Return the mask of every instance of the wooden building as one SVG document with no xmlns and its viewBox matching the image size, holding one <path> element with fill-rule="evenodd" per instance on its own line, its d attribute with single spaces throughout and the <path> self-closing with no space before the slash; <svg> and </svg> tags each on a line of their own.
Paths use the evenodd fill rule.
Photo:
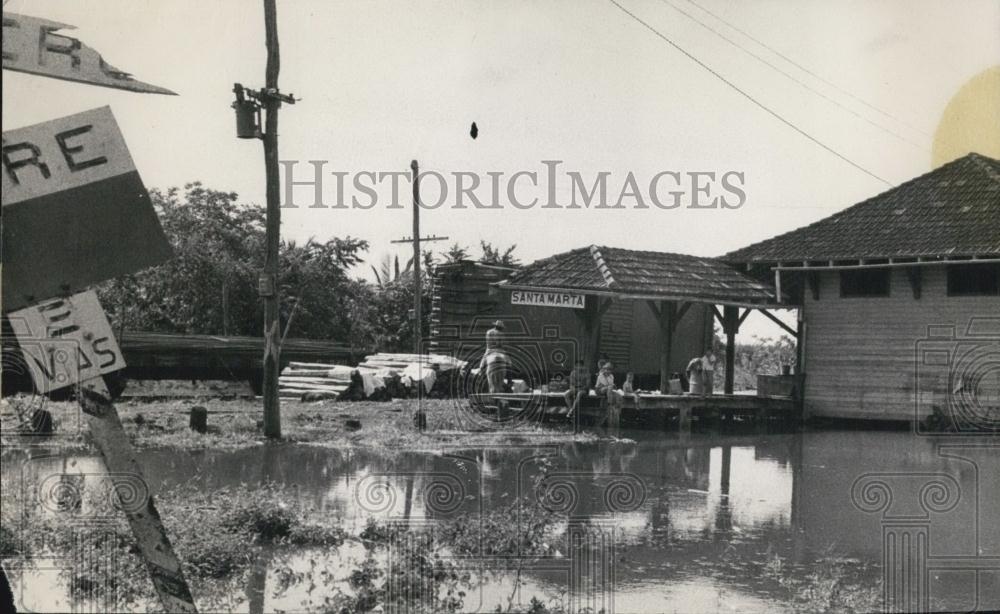
<svg viewBox="0 0 1000 614">
<path fill-rule="evenodd" d="M 432 340 L 434 351 L 453 352 L 456 344 L 468 341 L 481 346 L 482 335 L 495 318 L 510 319 L 521 328 L 504 332 L 515 339 L 539 339 L 545 344 L 571 340 L 574 352 L 594 370 L 599 356 L 605 356 L 613 362 L 617 374 L 634 371 L 641 387 L 666 389 L 669 374 L 683 371 L 690 358 L 701 355 L 712 341 L 713 314 L 726 322 L 733 335 L 749 310 L 775 304 L 773 289 L 716 259 L 661 252 L 640 251 L 591 245 L 546 258 L 514 270 L 467 262 L 438 266 L 432 310 Z M 572 363 L 554 364 L 548 360 L 548 370 L 568 370 Z M 722 304 L 724 315 L 714 307 Z M 740 316 L 739 307 L 748 308 Z"/>
<path fill-rule="evenodd" d="M 961 429 L 1000 425 L 1000 161 L 972 153 L 810 225 L 736 251 L 721 257 L 759 279 L 771 279 L 799 310 L 802 324 L 801 365 L 805 374 L 804 407 L 807 416 L 907 420 L 939 412 Z"/>
</svg>

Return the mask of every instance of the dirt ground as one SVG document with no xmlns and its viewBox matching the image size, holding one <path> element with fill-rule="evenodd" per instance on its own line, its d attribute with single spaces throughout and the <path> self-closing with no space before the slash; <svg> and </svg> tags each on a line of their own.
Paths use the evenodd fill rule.
<svg viewBox="0 0 1000 614">
<path fill-rule="evenodd" d="M 441 445 L 460 443 L 471 445 L 506 443 L 552 443 L 593 440 L 597 436 L 589 432 L 574 435 L 570 426 L 562 423 L 503 425 L 500 431 L 493 429 L 496 425 L 470 409 L 464 400 L 428 399 L 418 401 L 427 417 L 427 428 L 422 433 L 415 428 L 413 418 L 419 403 L 414 399 L 398 399 L 388 402 L 351 402 L 329 401 L 304 402 L 283 400 L 280 408 L 283 442 L 344 447 L 382 448 L 388 451 L 431 449 Z M 262 432 L 262 403 L 260 399 L 206 400 L 119 401 L 116 405 L 126 432 L 137 447 L 169 447 L 181 449 L 221 448 L 231 449 L 259 445 L 267 441 Z M 44 407 L 53 414 L 57 435 L 52 443 L 87 446 L 86 426 L 77 403 L 67 402 L 46 402 Z M 199 405 L 208 409 L 208 433 L 197 433 L 189 428 L 190 409 Z M 4 437 L 16 430 L 10 407 L 18 401 L 6 399 Z"/>
</svg>

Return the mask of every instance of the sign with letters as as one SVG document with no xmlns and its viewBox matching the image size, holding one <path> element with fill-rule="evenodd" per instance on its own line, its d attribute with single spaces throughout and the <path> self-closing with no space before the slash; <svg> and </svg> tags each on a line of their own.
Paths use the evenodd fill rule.
<svg viewBox="0 0 1000 614">
<path fill-rule="evenodd" d="M 567 292 L 541 291 L 529 291 L 513 290 L 511 293 L 511 305 L 522 305 L 556 307 L 584 309 L 585 305 L 585 295 L 577 293 Z"/>
<path fill-rule="evenodd" d="M 94 291 L 88 291 L 68 297 L 54 299 L 9 313 L 8 318 L 36 387 L 41 393 L 47 393 L 124 368 L 125 362 L 110 325 Z"/>
<path fill-rule="evenodd" d="M 2 160 L 2 279 L 4 312 L 82 290 L 91 285 L 161 263 L 172 254 L 149 197 L 109 107 L 104 107 L 3 133 Z"/>
<path fill-rule="evenodd" d="M 60 30 L 73 30 L 74 26 L 39 18 L 3 12 L 2 55 L 2 67 L 6 69 L 60 79 L 138 92 L 174 95 L 170 90 L 136 80 L 127 73 L 107 64 L 99 53 L 76 39 L 56 32 Z"/>
</svg>

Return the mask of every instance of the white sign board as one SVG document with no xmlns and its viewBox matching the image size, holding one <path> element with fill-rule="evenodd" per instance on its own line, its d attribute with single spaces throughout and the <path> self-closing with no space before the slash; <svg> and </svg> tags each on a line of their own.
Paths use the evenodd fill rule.
<svg viewBox="0 0 1000 614">
<path fill-rule="evenodd" d="M 576 293 L 562 292 L 542 292 L 513 290 L 511 293 L 511 305 L 522 305 L 556 307 L 583 309 L 585 305 L 585 295 Z"/>
<path fill-rule="evenodd" d="M 74 26 L 39 18 L 3 12 L 2 55 L 2 67 L 6 69 L 60 79 L 138 92 L 175 95 L 172 91 L 134 79 L 131 75 L 106 63 L 100 54 L 77 39 L 56 32 L 60 30 L 73 30 Z"/>
<path fill-rule="evenodd" d="M 47 393 L 124 368 L 125 362 L 110 325 L 94 291 L 87 291 L 64 298 L 52 299 L 39 304 L 8 313 L 8 317 L 38 391 Z"/>
<path fill-rule="evenodd" d="M 3 133 L 2 164 L 2 282 L 4 311 L 16 310 L 56 296 L 82 291 L 93 284 L 161 263 L 172 254 L 149 197 L 109 107 L 103 107 Z"/>
</svg>

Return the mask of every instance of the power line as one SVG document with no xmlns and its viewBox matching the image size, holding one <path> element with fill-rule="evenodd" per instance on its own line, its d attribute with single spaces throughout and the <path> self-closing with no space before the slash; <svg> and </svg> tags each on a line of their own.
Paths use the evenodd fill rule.
<svg viewBox="0 0 1000 614">
<path fill-rule="evenodd" d="M 661 39 L 683 54 L 758 107 L 812 142 L 863 173 L 891 187 L 892 183 L 874 173 L 822 142 L 758 100 L 703 62 L 648 23 L 624 7 L 616 0 L 609 0 L 613 5 Z"/>
<path fill-rule="evenodd" d="M 759 39 L 693 0 L 686 0 L 691 4 L 762 47 L 773 53 L 792 65 L 832 88 L 874 111 L 908 128 L 925 136 L 931 136 L 927 132 L 909 123 L 870 103 L 856 95 L 830 81 L 796 61 L 780 51 Z"/>
<path fill-rule="evenodd" d="M 927 149 L 892 130 L 868 118 L 818 90 L 772 63 L 765 58 L 749 50 L 717 30 L 679 7 L 669 0 L 660 0 L 672 8 L 735 47 L 779 73 L 802 87 L 882 131 L 923 151 Z"/>
</svg>

